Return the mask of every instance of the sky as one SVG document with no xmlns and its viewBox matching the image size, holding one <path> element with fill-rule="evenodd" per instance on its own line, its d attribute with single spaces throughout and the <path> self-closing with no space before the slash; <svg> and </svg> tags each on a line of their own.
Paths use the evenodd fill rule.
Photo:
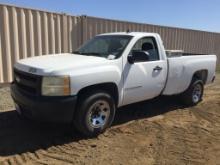
<svg viewBox="0 0 220 165">
<path fill-rule="evenodd" d="M 46 10 L 54 12 L 64 13 L 72 15 L 85 15 L 106 18 L 136 22 L 143 23 L 176 27 L 192 29 L 208 31 L 216 32 L 220 32 L 220 0 L 0 0 L 0 3 L 16 5 L 16 6 L 27 7 Z"/>
</svg>

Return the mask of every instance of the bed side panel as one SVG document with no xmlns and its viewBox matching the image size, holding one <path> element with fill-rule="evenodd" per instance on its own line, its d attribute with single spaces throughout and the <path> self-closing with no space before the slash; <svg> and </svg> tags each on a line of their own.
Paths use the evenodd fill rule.
<svg viewBox="0 0 220 165">
<path fill-rule="evenodd" d="M 163 95 L 169 95 L 178 94 L 184 92 L 188 87 L 189 86 L 193 76 L 195 72 L 202 70 L 206 70 L 208 71 L 208 75 L 206 83 L 211 83 L 212 78 L 215 74 L 216 62 L 216 56 L 214 55 L 197 55 L 195 56 L 191 55 L 193 56 L 188 56 L 176 57 L 168 58 L 169 68 L 168 78 L 166 86 L 164 92 L 163 90 Z"/>
</svg>

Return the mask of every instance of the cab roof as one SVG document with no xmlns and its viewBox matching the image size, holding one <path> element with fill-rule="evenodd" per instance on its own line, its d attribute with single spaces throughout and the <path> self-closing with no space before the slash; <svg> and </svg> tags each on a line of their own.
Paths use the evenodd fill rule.
<svg viewBox="0 0 220 165">
<path fill-rule="evenodd" d="M 143 32 L 115 32 L 111 33 L 106 33 L 100 34 L 97 36 L 110 35 L 121 35 L 136 36 L 145 36 L 150 35 L 154 36 L 159 35 L 157 33 L 153 33 Z"/>
</svg>

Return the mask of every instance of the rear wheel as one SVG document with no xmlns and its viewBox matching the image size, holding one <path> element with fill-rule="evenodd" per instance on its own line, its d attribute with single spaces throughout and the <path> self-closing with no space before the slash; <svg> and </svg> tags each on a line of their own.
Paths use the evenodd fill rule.
<svg viewBox="0 0 220 165">
<path fill-rule="evenodd" d="M 95 92 L 91 92 L 80 98 L 78 107 L 74 117 L 74 124 L 75 128 L 81 132 L 83 134 L 90 137 L 96 136 L 101 133 L 103 132 L 111 125 L 115 115 L 115 106 L 114 99 L 107 93 L 103 91 L 97 91 Z"/>
<path fill-rule="evenodd" d="M 184 104 L 187 105 L 192 106 L 197 104 L 202 100 L 204 87 L 203 83 L 204 82 L 200 80 L 194 79 L 187 90 L 181 95 L 181 98 Z"/>
</svg>

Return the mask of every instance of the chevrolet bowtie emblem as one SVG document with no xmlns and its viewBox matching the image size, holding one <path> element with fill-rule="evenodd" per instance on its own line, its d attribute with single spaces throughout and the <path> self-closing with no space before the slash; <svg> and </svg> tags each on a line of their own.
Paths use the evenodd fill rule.
<svg viewBox="0 0 220 165">
<path fill-rule="evenodd" d="M 30 67 L 28 71 L 31 73 L 36 73 L 37 71 L 37 69 L 35 68 Z"/>
</svg>

